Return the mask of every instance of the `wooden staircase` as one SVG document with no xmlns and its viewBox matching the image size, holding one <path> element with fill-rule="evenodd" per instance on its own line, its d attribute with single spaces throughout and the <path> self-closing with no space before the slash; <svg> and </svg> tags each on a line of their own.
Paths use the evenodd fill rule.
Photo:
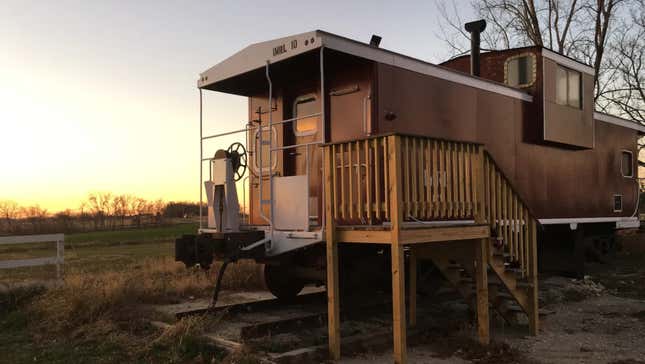
<svg viewBox="0 0 645 364">
<path fill-rule="evenodd" d="M 526 314 L 531 334 L 537 334 L 538 329 L 537 272 L 537 243 L 536 228 L 538 223 L 518 194 L 491 157 L 486 152 L 483 157 L 483 204 L 479 221 L 487 223 L 491 230 L 491 236 L 488 240 L 486 256 L 488 279 L 488 300 L 494 311 L 510 324 L 518 323 L 518 314 Z M 475 258 L 473 247 L 466 242 L 453 242 L 437 246 L 421 248 L 418 253 L 418 258 L 431 259 L 442 274 L 464 298 L 469 305 L 476 311 Z"/>
<path fill-rule="evenodd" d="M 492 253 L 489 258 L 488 277 L 488 297 L 491 309 L 509 324 L 519 324 L 518 314 L 524 314 L 528 317 L 531 309 L 529 305 L 531 284 L 519 274 L 518 269 L 513 267 L 512 263 L 508 261 L 508 255 L 504 256 L 491 242 Z M 474 255 L 461 255 L 459 260 L 454 260 L 454 243 L 440 248 L 435 247 L 427 252 L 421 252 L 421 256 L 430 259 L 443 276 L 460 294 L 475 313 L 476 311 L 476 285 L 472 262 L 475 258 Z"/>
<path fill-rule="evenodd" d="M 329 340 L 330 358 L 340 359 L 340 333 L 338 279 L 338 245 L 347 243 L 389 246 L 391 257 L 393 332 L 393 356 L 396 363 L 406 363 L 406 325 L 415 326 L 417 288 L 416 265 L 417 259 L 431 259 L 445 276 L 476 310 L 479 341 L 485 344 L 489 343 L 489 306 L 511 323 L 517 313 L 527 314 L 531 334 L 538 333 L 537 268 L 537 220 L 499 167 L 481 144 L 436 139 L 420 136 L 388 134 L 356 140 L 326 144 L 324 148 L 325 214 L 325 227 Z M 406 273 L 404 257 L 409 250 L 409 273 Z M 406 280 L 409 288 L 406 301 Z"/>
</svg>

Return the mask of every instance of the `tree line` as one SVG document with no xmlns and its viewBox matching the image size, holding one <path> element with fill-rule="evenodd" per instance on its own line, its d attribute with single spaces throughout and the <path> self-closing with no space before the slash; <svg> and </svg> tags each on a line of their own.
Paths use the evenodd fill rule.
<svg viewBox="0 0 645 364">
<path fill-rule="evenodd" d="M 87 198 L 81 202 L 77 209 L 67 209 L 53 213 L 38 205 L 22 206 L 12 200 L 0 200 L 0 233 L 8 234 L 27 233 L 65 232 L 69 233 L 74 232 L 119 229 L 167 224 L 180 219 L 188 219 L 199 215 L 199 204 L 195 202 L 166 202 L 160 199 L 154 200 L 149 200 L 130 194 L 115 194 L 108 192 L 89 193 Z"/>
</svg>

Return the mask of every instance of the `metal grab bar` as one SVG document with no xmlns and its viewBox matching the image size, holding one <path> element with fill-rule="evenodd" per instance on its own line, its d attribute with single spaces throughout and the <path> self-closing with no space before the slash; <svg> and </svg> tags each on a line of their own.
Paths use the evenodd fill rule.
<svg viewBox="0 0 645 364">
<path fill-rule="evenodd" d="M 235 130 L 207 136 L 201 138 L 204 140 L 211 139 L 243 132 L 246 132 L 259 129 L 259 127 L 247 127 L 247 128 Z M 275 121 L 271 124 L 275 125 L 273 126 L 277 125 L 295 121 L 308 118 L 321 116 L 321 113 L 315 113 L 309 115 L 297 117 L 280 121 Z M 268 126 L 262 126 L 262 128 L 268 129 Z"/>
<path fill-rule="evenodd" d="M 278 151 L 296 148 L 303 147 L 307 147 L 313 145 L 319 145 L 324 143 L 321 141 L 315 141 L 317 142 L 304 143 L 291 145 L 278 147 L 271 149 L 271 151 Z"/>
</svg>

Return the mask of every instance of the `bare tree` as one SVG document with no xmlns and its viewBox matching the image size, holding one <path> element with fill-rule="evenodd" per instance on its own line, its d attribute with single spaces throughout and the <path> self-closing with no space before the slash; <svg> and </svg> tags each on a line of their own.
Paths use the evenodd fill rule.
<svg viewBox="0 0 645 364">
<path fill-rule="evenodd" d="M 12 232 L 14 228 L 14 223 L 16 219 L 20 217 L 21 208 L 16 202 L 8 200 L 0 200 L 0 217 L 6 222 L 7 226 L 7 231 Z"/>
<path fill-rule="evenodd" d="M 31 231 L 36 232 L 42 232 L 44 229 L 45 221 L 48 215 L 47 209 L 42 208 L 38 205 L 32 205 L 22 209 L 22 215 L 27 221 L 31 226 Z"/>
<path fill-rule="evenodd" d="M 95 229 L 97 229 L 99 226 L 106 227 L 106 217 L 111 215 L 111 210 L 112 204 L 111 202 L 113 198 L 112 194 L 108 192 L 101 192 L 97 193 L 90 193 L 88 197 L 88 205 L 91 212 L 94 218 Z"/>
<path fill-rule="evenodd" d="M 596 72 L 595 84 L 596 94 L 605 88 L 604 82 L 612 81 L 602 77 L 605 53 L 609 31 L 616 21 L 619 8 L 630 0 L 481 0 L 472 2 L 472 6 L 476 13 L 487 21 L 490 27 L 483 35 L 483 46 L 488 49 L 506 49 L 525 46 L 544 46 L 592 65 Z M 462 29 L 463 22 L 456 8 L 449 8 L 443 3 L 438 3 L 438 8 L 442 18 L 442 37 L 454 55 L 466 51 L 468 35 Z"/>
<path fill-rule="evenodd" d="M 598 92 L 598 104 L 605 111 L 629 118 L 645 125 L 645 0 L 637 0 L 630 10 L 631 17 L 622 21 L 617 31 L 616 41 L 609 47 L 608 51 L 611 56 L 608 59 L 608 67 L 611 71 L 608 76 L 613 81 Z"/>
</svg>

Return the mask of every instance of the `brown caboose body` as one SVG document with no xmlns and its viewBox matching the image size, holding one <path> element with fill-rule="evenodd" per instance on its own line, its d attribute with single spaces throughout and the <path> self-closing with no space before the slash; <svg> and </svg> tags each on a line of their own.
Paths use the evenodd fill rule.
<svg viewBox="0 0 645 364">
<path fill-rule="evenodd" d="M 538 248 L 545 249 L 540 264 L 559 262 L 552 252 L 574 240 L 570 250 L 580 252 L 585 239 L 597 243 L 595 251 L 609 248 L 614 229 L 638 227 L 637 141 L 645 128 L 628 120 L 594 112 L 593 68 L 538 46 L 452 59 L 439 66 L 379 48 L 377 40 L 369 45 L 318 30 L 249 46 L 201 74 L 198 84 L 200 92 L 211 90 L 248 97 L 248 123 L 239 131 L 245 135 L 246 146 L 219 152 L 212 158 L 201 155 L 200 166 L 209 163 L 209 178 L 201 178 L 209 203 L 208 223 L 201 226 L 198 236 L 181 238 L 177 244 L 178 259 L 210 265 L 211 254 L 226 260 L 249 256 L 267 264 L 267 285 L 280 298 L 295 295 L 307 281 L 327 285 L 330 311 L 330 346 L 333 356 L 338 354 L 338 248 L 342 285 L 364 260 L 369 274 L 391 274 L 395 322 L 395 357 L 405 360 L 405 343 L 404 256 L 415 267 L 417 259 L 430 259 L 449 280 L 459 284 L 459 277 L 452 279 L 450 271 L 457 262 L 472 276 L 476 289 L 480 334 L 487 331 L 486 301 L 494 302 L 485 282 L 494 278 L 509 290 L 520 308 L 528 314 L 532 331 L 537 333 L 537 272 Z M 246 214 L 239 214 L 235 178 L 247 164 L 250 172 L 242 185 Z M 410 322 L 414 323 L 415 299 L 409 295 Z M 380 253 L 392 266 L 372 264 Z M 482 69 L 479 77 L 469 74 L 470 66 Z M 202 143 L 220 136 L 202 135 Z M 416 268 L 410 269 L 410 279 L 416 282 Z"/>
</svg>

